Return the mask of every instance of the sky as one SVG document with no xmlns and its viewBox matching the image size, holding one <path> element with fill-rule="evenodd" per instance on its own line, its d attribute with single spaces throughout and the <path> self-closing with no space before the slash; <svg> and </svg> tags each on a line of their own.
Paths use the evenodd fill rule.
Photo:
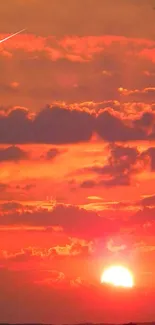
<svg viewBox="0 0 155 325">
<path fill-rule="evenodd" d="M 0 44 L 0 322 L 39 322 L 60 324 L 65 323 L 96 322 L 115 323 L 134 321 L 142 322 L 155 320 L 154 300 L 155 296 L 155 117 L 155 0 L 142 0 L 5 0 L 0 5 L 0 40 L 26 27 L 24 32 Z M 118 288 L 102 284 L 100 280 L 104 269 L 118 264 L 126 267 L 132 272 L 135 284 L 133 288 Z"/>
</svg>

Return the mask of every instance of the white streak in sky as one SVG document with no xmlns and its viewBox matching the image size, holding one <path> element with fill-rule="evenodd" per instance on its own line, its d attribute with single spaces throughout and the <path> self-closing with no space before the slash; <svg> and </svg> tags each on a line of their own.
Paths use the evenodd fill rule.
<svg viewBox="0 0 155 325">
<path fill-rule="evenodd" d="M 1 40 L 0 39 L 0 43 L 1 43 L 7 40 L 20 33 L 26 30 L 27 29 L 22 29 L 24 30 L 21 30 L 13 34 L 12 34 L 9 36 Z"/>
</svg>

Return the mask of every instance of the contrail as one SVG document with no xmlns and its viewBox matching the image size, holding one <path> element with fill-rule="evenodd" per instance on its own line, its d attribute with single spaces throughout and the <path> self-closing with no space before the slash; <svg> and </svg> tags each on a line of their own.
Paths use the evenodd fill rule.
<svg viewBox="0 0 155 325">
<path fill-rule="evenodd" d="M 0 43 L 1 43 L 7 40 L 20 33 L 26 30 L 27 29 L 23 29 L 19 31 L 13 34 L 12 34 L 9 36 L 1 40 L 0 39 Z"/>
</svg>

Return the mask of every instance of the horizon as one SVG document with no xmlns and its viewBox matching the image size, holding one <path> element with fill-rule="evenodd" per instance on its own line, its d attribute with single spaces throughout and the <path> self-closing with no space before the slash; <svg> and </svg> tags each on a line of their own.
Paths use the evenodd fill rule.
<svg viewBox="0 0 155 325">
<path fill-rule="evenodd" d="M 154 324 L 154 321 L 150 322 L 145 322 L 141 323 L 135 322 L 128 322 L 124 324 L 120 323 L 116 324 L 118 323 L 98 323 L 86 322 L 76 323 L 72 324 L 71 322 L 72 325 L 79 324 L 79 325 L 86 324 L 99 324 L 108 325 L 106 324 L 111 325 L 125 325 L 134 324 L 132 325 L 137 324 L 137 325 L 144 324 Z M 14 324 L 12 325 L 17 324 L 28 324 L 37 325 L 35 324 L 39 325 L 41 324 L 50 325 L 57 325 L 57 324 L 41 323 L 0 323 L 1 324 Z M 63 325 L 69 325 L 67 324 L 63 323 L 65 324 L 60 324 Z"/>
</svg>

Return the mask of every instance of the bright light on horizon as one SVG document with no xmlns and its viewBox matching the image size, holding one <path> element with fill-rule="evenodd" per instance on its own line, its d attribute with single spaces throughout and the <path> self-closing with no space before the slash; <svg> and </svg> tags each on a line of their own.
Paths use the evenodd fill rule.
<svg viewBox="0 0 155 325">
<path fill-rule="evenodd" d="M 115 286 L 120 287 L 132 288 L 134 285 L 133 277 L 131 272 L 126 268 L 122 266 L 112 266 L 108 268 L 106 268 L 101 277 L 101 283 L 111 284 Z"/>
</svg>

